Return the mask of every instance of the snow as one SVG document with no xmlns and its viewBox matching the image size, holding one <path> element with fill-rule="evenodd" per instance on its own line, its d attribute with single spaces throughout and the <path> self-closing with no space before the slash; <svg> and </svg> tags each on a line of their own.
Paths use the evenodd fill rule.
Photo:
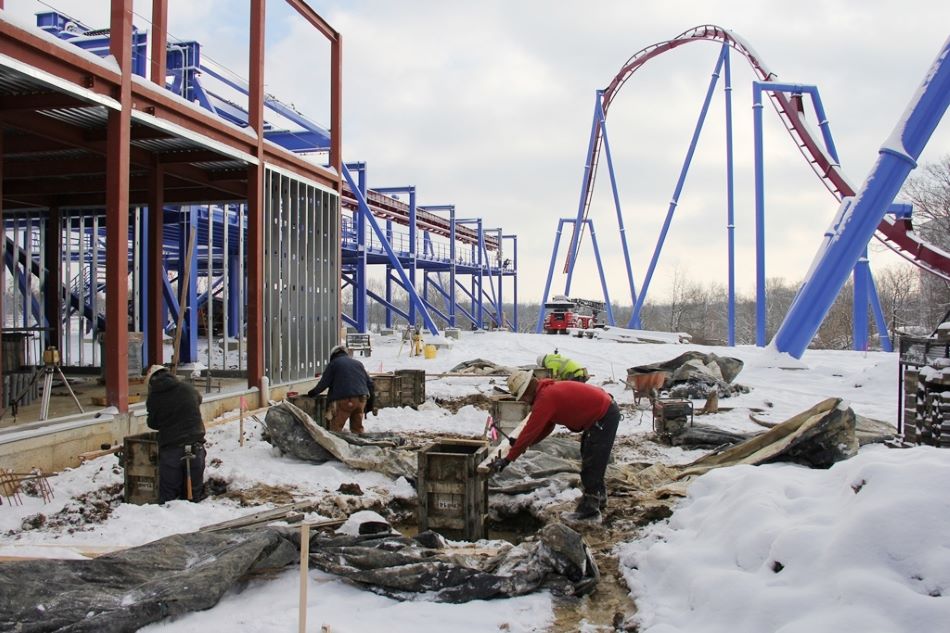
<svg viewBox="0 0 950 633">
<path fill-rule="evenodd" d="M 786 464 L 721 468 L 696 479 L 670 519 L 645 528 L 639 539 L 617 545 L 615 552 L 636 603 L 639 630 L 657 633 L 710 632 L 939 631 L 950 616 L 950 550 L 950 452 L 922 447 L 900 451 L 869 445 L 855 457 L 828 470 L 813 470 Z M 748 415 L 780 422 L 830 396 L 844 398 L 858 414 L 895 424 L 899 367 L 895 353 L 809 350 L 801 361 L 767 348 L 629 343 L 651 335 L 613 328 L 595 338 L 467 331 L 430 359 L 408 356 L 409 348 L 398 335 L 373 337 L 371 357 L 359 357 L 370 372 L 423 368 L 430 374 L 444 374 L 463 361 L 481 358 L 509 367 L 530 366 L 538 355 L 557 350 L 589 367 L 592 383 L 604 387 L 624 406 L 633 402 L 621 381 L 628 367 L 667 360 L 691 349 L 739 358 L 746 362 L 736 381 L 751 388 L 751 392 L 719 401 L 723 412 L 705 421 L 733 431 L 761 431 Z M 55 497 L 50 504 L 23 494 L 23 506 L 0 506 L 0 555 L 69 558 L 137 545 L 272 507 L 242 508 L 237 501 L 217 497 L 195 504 L 179 501 L 160 506 L 119 505 L 104 522 L 20 529 L 24 518 L 80 506 L 73 498 L 123 481 L 115 457 L 105 456 L 50 478 Z M 440 627 L 457 633 L 546 631 L 555 622 L 555 600 L 546 592 L 488 603 L 436 604 L 423 597 L 403 603 L 361 589 L 313 569 L 308 575 L 308 630 L 415 632 Z M 261 424 L 246 421 L 246 446 L 240 447 L 236 421 L 209 429 L 207 477 L 223 478 L 232 492 L 264 484 L 291 489 L 295 499 L 330 496 L 344 483 L 358 483 L 364 494 L 350 512 L 373 510 L 373 500 L 415 497 L 409 482 L 332 463 L 317 465 L 286 458 L 260 439 Z M 254 579 L 230 592 L 215 608 L 146 627 L 146 631 L 287 631 L 297 626 L 299 571 L 288 569 L 275 577 Z M 487 413 L 468 405 L 453 414 L 435 402 L 504 388 L 504 377 L 430 376 L 425 384 L 429 400 L 417 410 L 392 407 L 366 419 L 367 430 L 482 436 Z M 688 462 L 704 453 L 656 446 L 649 455 L 616 454 L 617 461 Z M 651 433 L 651 413 L 643 409 L 626 415 L 617 434 L 622 438 Z M 570 489 L 552 501 L 566 501 L 578 493 Z M 533 492 L 542 503 L 550 491 Z M 327 519 L 311 511 L 307 520 Z"/>
</svg>

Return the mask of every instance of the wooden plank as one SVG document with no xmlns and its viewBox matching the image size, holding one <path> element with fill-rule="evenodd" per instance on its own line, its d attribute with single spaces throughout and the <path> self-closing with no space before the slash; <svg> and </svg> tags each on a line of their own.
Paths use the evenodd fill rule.
<svg viewBox="0 0 950 633">
<path fill-rule="evenodd" d="M 197 228 L 193 222 L 190 226 L 189 242 L 186 254 L 183 271 L 185 272 L 183 281 L 179 278 L 179 295 L 178 316 L 173 344 L 173 356 L 171 368 L 172 373 L 176 373 L 180 358 L 180 347 L 184 314 L 186 309 L 185 301 L 187 297 L 188 288 L 191 275 L 191 264 L 197 239 L 196 232 Z M 197 306 L 193 306 L 193 309 L 197 310 Z"/>
<path fill-rule="evenodd" d="M 79 454 L 80 461 L 83 462 L 107 455 L 115 453 L 123 449 L 123 445 L 119 445 L 111 446 L 110 448 L 93 451 L 90 451 Z"/>
<path fill-rule="evenodd" d="M 262 511 L 234 519 L 201 527 L 198 531 L 207 532 L 244 526 L 265 521 L 274 520 L 278 520 L 298 510 L 302 510 L 314 507 L 319 503 L 315 500 L 304 501 L 282 506 L 270 510 Z"/>
<path fill-rule="evenodd" d="M 98 406 L 108 406 L 108 401 L 106 396 L 91 396 L 90 399 L 92 404 Z M 128 403 L 132 404 L 140 402 L 143 400 L 143 396 L 140 394 L 128 394 Z"/>
<path fill-rule="evenodd" d="M 241 413 L 225 418 L 213 420 L 205 424 L 206 429 L 223 425 L 232 422 L 241 418 Z M 267 406 L 250 411 L 244 411 L 242 415 L 246 418 L 256 418 L 259 414 L 267 411 L 271 406 Z"/>
<path fill-rule="evenodd" d="M 511 445 L 507 440 L 503 440 L 500 444 L 492 448 L 488 453 L 486 457 L 477 467 L 477 472 L 481 474 L 488 474 L 491 462 L 498 457 L 502 456 L 502 450 L 506 456 Z M 530 412 L 515 428 L 509 435 L 515 437 L 519 436 L 526 425 L 530 417 Z"/>
</svg>

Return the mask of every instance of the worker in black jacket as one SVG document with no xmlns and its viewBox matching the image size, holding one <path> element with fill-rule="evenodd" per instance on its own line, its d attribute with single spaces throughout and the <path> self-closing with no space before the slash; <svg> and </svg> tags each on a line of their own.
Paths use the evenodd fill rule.
<svg viewBox="0 0 950 633">
<path fill-rule="evenodd" d="M 147 426 L 158 431 L 159 457 L 159 503 L 177 499 L 200 501 L 203 497 L 203 475 L 205 464 L 205 451 L 204 446 L 205 430 L 200 411 L 202 396 L 191 384 L 182 381 L 163 366 L 155 365 L 150 368 L 147 377 L 148 394 L 147 399 Z"/>
<path fill-rule="evenodd" d="M 361 362 L 351 357 L 348 349 L 343 345 L 338 345 L 331 350 L 328 364 L 317 385 L 308 392 L 308 396 L 315 397 L 325 390 L 329 389 L 327 400 L 328 404 L 326 416 L 331 431 L 341 432 L 348 419 L 351 432 L 357 434 L 364 433 L 363 420 L 365 411 L 376 414 L 374 384 Z"/>
</svg>

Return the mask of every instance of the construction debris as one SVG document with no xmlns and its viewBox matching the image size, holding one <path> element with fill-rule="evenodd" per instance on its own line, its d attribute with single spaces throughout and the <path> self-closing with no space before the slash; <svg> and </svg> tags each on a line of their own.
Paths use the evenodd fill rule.
<svg viewBox="0 0 950 633">
<path fill-rule="evenodd" d="M 553 523 L 544 527 L 535 537 L 516 546 L 506 542 L 460 548 L 448 546 L 441 536 L 433 532 L 423 532 L 411 540 L 391 531 L 357 536 L 312 537 L 310 543 L 310 562 L 321 570 L 347 578 L 370 590 L 395 599 L 412 600 L 422 594 L 437 602 L 462 603 L 470 601 L 524 595 L 543 588 L 562 596 L 580 596 L 591 592 L 597 584 L 599 573 L 590 550 L 580 535 L 562 523 Z"/>
<path fill-rule="evenodd" d="M 134 631 L 149 624 L 186 613 L 211 608 L 237 583 L 250 574 L 282 568 L 298 559 L 298 554 L 293 542 L 277 531 L 267 530 L 234 530 L 173 535 L 142 546 L 88 560 L 57 560 L 51 559 L 11 561 L 0 564 L 0 582 L 4 598 L 0 603 L 0 631 Z"/>
<path fill-rule="evenodd" d="M 725 398 L 740 393 L 749 393 L 748 387 L 732 383 L 742 369 L 744 364 L 740 359 L 709 354 L 691 350 L 669 361 L 628 368 L 627 384 L 633 387 L 638 376 L 660 372 L 666 372 L 666 381 L 656 389 L 667 390 L 669 398 L 694 399 L 707 398 L 710 392 L 716 390 L 718 398 Z"/>
<path fill-rule="evenodd" d="M 404 477 L 414 481 L 417 467 L 415 451 L 405 446 L 406 440 L 400 435 L 389 433 L 370 433 L 358 435 L 343 432 L 335 433 L 322 428 L 306 413 L 288 401 L 272 406 L 265 417 L 266 435 L 265 439 L 283 452 L 299 459 L 321 463 L 332 460 L 337 460 L 359 470 L 372 470 L 393 477 Z"/>
</svg>

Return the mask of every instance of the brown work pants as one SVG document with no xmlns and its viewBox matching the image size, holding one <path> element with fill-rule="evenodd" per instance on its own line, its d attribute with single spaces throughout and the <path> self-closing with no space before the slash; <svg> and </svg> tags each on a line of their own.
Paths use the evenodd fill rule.
<svg viewBox="0 0 950 633">
<path fill-rule="evenodd" d="M 348 419 L 349 421 L 350 432 L 361 435 L 364 431 L 363 425 L 364 411 L 367 400 L 367 396 L 355 396 L 331 402 L 328 407 L 326 418 L 329 423 L 329 430 L 336 432 L 341 432 Z"/>
</svg>

